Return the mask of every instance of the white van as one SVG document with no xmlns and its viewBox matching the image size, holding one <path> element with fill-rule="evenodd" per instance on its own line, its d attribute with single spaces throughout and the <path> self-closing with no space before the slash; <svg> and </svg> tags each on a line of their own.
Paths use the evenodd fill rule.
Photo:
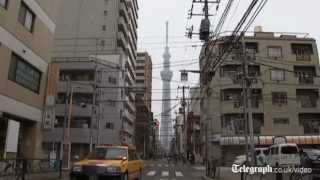
<svg viewBox="0 0 320 180">
<path fill-rule="evenodd" d="M 298 147 L 296 144 L 292 144 L 286 143 L 284 144 L 278 144 L 270 146 L 269 151 L 268 160 L 268 164 L 273 167 L 279 166 L 282 167 L 287 167 L 298 166 L 302 163 L 300 161 L 300 157 Z"/>
</svg>

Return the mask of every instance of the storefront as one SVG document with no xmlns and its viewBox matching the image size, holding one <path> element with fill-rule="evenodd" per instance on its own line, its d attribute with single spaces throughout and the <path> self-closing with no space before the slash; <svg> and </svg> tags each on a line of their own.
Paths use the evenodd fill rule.
<svg viewBox="0 0 320 180">
<path fill-rule="evenodd" d="M 39 138 L 38 134 L 40 126 L 38 123 L 9 114 L 3 113 L 0 117 L 0 158 L 4 158 L 4 157 L 8 158 L 25 157 L 30 158 L 35 157 L 33 156 L 39 152 L 36 151 L 37 145 L 36 141 L 38 137 Z"/>
</svg>

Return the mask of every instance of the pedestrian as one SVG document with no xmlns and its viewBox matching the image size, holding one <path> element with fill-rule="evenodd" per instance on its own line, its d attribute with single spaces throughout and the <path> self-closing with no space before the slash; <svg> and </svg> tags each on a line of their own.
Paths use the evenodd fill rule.
<svg viewBox="0 0 320 180">
<path fill-rule="evenodd" d="M 217 177 L 216 176 L 217 167 L 218 163 L 217 165 L 218 162 L 216 158 L 212 157 L 211 160 L 211 169 L 212 167 L 211 172 L 212 173 L 211 176 L 213 178 Z"/>
</svg>

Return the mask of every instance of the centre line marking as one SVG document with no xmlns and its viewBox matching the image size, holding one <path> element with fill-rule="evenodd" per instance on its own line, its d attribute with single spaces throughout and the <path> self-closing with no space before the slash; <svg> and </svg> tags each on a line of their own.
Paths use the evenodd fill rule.
<svg viewBox="0 0 320 180">
<path fill-rule="evenodd" d="M 175 172 L 176 177 L 182 177 L 183 176 L 182 172 L 178 171 Z"/>
<path fill-rule="evenodd" d="M 169 171 L 162 171 L 161 176 L 164 177 L 169 176 Z"/>
<path fill-rule="evenodd" d="M 156 173 L 156 171 L 149 171 L 147 174 L 147 176 L 154 176 Z"/>
</svg>

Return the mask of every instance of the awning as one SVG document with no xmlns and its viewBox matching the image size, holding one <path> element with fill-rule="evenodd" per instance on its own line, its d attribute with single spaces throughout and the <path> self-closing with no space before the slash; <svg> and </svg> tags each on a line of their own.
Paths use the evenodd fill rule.
<svg viewBox="0 0 320 180">
<path fill-rule="evenodd" d="M 320 145 L 320 137 L 319 135 L 316 135 L 312 136 L 284 136 L 287 138 L 287 142 L 290 143 L 294 143 L 300 145 Z M 223 146 L 232 145 L 245 145 L 245 137 L 243 136 L 233 136 L 231 137 L 220 137 L 220 139 L 219 144 Z M 255 136 L 254 141 L 256 146 L 257 145 L 272 145 L 274 136 Z"/>
</svg>

